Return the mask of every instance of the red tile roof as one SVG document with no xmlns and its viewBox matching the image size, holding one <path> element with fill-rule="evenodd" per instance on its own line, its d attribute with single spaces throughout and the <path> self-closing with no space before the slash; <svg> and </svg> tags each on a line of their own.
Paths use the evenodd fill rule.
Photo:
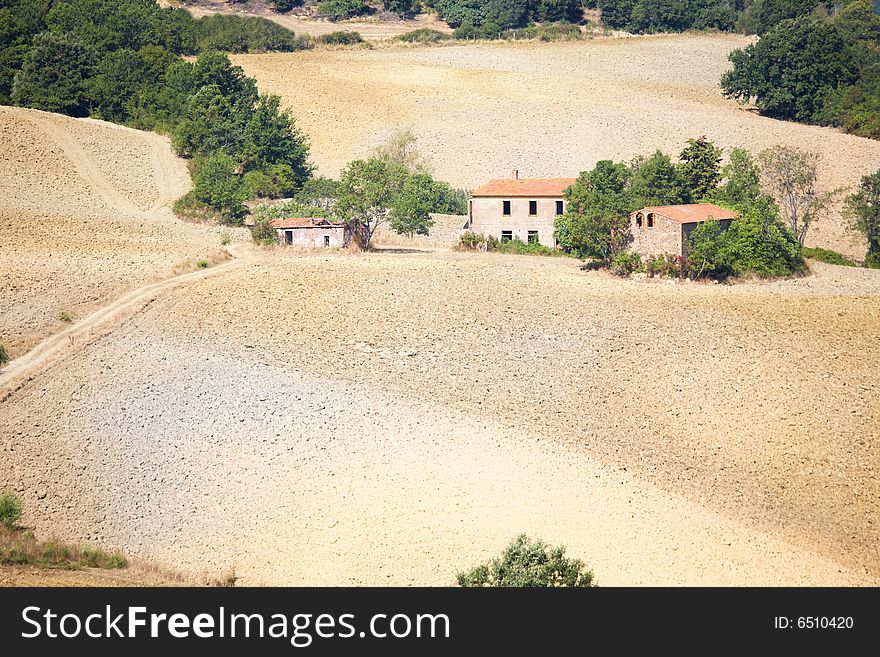
<svg viewBox="0 0 880 657">
<path fill-rule="evenodd" d="M 739 214 L 735 212 L 710 203 L 679 205 L 667 206 L 653 206 L 644 208 L 638 212 L 647 213 L 652 212 L 682 224 L 702 222 L 710 218 L 718 220 L 738 218 Z"/>
<path fill-rule="evenodd" d="M 294 218 L 277 218 L 270 221 L 269 225 L 274 228 L 279 229 L 309 228 L 318 227 L 333 227 L 343 225 L 341 224 L 332 222 L 325 218 L 321 217 L 315 217 L 305 218 L 298 217 Z"/>
<path fill-rule="evenodd" d="M 540 179 L 498 179 L 492 180 L 476 189 L 472 194 L 473 197 L 562 197 L 566 189 L 576 182 L 576 178 L 562 178 Z"/>
</svg>

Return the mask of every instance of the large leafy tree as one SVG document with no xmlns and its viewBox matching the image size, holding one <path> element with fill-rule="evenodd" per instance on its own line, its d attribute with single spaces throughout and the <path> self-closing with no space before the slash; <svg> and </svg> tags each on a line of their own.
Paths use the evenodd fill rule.
<svg viewBox="0 0 880 657">
<path fill-rule="evenodd" d="M 353 237 L 357 245 L 364 250 L 369 249 L 376 229 L 389 220 L 392 204 L 402 189 L 408 177 L 408 171 L 402 165 L 390 164 L 378 158 L 351 162 L 342 173 L 334 212 L 337 217 L 351 228 Z"/>
<path fill-rule="evenodd" d="M 866 267 L 880 268 L 880 169 L 873 174 L 864 176 L 857 191 L 846 199 L 846 210 L 854 228 L 864 235 L 868 243 L 868 250 L 865 260 Z"/>
<path fill-rule="evenodd" d="M 593 170 L 581 173 L 575 184 L 566 190 L 567 208 L 565 214 L 556 218 L 555 237 L 559 245 L 583 257 L 594 258 L 608 263 L 615 253 L 621 252 L 631 241 L 628 216 L 632 203 L 630 188 L 631 170 L 624 164 L 606 160 L 598 162 Z"/>
<path fill-rule="evenodd" d="M 851 51 L 851 42 L 835 23 L 810 19 L 784 20 L 754 44 L 731 53 L 732 70 L 724 74 L 720 82 L 725 95 L 745 103 L 754 99 L 759 109 L 770 116 L 804 122 L 817 122 L 821 120 L 825 101 L 830 91 L 857 81 L 859 73 L 857 63 Z"/>
<path fill-rule="evenodd" d="M 409 177 L 402 187 L 400 192 L 392 202 L 390 216 L 390 227 L 398 233 L 410 237 L 416 235 L 427 235 L 434 223 L 429 214 L 444 201 L 430 174 L 418 173 Z"/>
<path fill-rule="evenodd" d="M 687 195 L 684 189 L 684 183 L 678 169 L 669 156 L 658 150 L 648 158 L 639 158 L 631 164 L 633 171 L 631 189 L 634 208 L 656 205 L 670 205 L 684 202 Z"/>
<path fill-rule="evenodd" d="M 21 69 L 16 75 L 13 86 L 12 99 L 15 104 L 80 117 L 89 114 L 90 81 L 96 69 L 95 53 L 80 41 L 67 35 L 48 32 L 38 35 L 34 40 Z"/>
<path fill-rule="evenodd" d="M 756 201 L 761 194 L 760 179 L 760 170 L 754 158 L 747 150 L 740 148 L 733 148 L 730 153 L 730 161 L 723 167 L 721 175 L 724 182 L 710 196 L 714 202 L 735 207 L 747 206 Z"/>
<path fill-rule="evenodd" d="M 683 196 L 685 201 L 700 201 L 709 197 L 716 187 L 721 177 L 720 166 L 723 151 L 704 137 L 688 140 L 687 145 L 680 155 L 680 163 L 677 169 L 686 192 Z"/>
</svg>

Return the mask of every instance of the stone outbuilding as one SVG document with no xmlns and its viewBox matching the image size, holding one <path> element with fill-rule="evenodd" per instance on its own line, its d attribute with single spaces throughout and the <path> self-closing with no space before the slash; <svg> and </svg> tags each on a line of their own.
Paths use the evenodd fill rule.
<svg viewBox="0 0 880 657">
<path fill-rule="evenodd" d="M 468 217 L 463 230 L 493 237 L 503 242 L 516 238 L 526 243 L 538 243 L 552 248 L 556 246 L 554 235 L 554 223 L 557 216 L 565 213 L 567 202 L 564 198 L 565 190 L 576 182 L 576 178 L 520 179 L 516 169 L 511 178 L 491 180 L 474 191 L 468 202 Z"/>
<path fill-rule="evenodd" d="M 334 222 L 322 217 L 309 217 L 307 218 L 281 218 L 273 219 L 269 224 L 276 232 L 277 239 L 279 243 L 309 248 L 333 248 L 347 246 L 351 239 L 351 230 L 346 224 Z"/>
<path fill-rule="evenodd" d="M 722 230 L 726 230 L 734 219 L 738 217 L 737 213 L 710 203 L 647 207 L 632 213 L 630 217 L 630 227 L 633 238 L 630 250 L 644 257 L 648 257 L 667 254 L 682 256 L 686 255 L 687 237 L 698 225 L 710 219 L 718 220 Z"/>
</svg>

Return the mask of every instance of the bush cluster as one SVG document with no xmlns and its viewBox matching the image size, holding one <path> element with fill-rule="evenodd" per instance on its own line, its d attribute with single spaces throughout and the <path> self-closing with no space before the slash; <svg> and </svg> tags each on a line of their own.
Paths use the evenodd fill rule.
<svg viewBox="0 0 880 657">
<path fill-rule="evenodd" d="M 506 240 L 500 240 L 492 236 L 474 233 L 470 231 L 466 231 L 461 234 L 457 246 L 458 250 L 482 250 L 510 254 L 555 256 L 564 255 L 561 251 L 535 242 L 527 243 L 517 238 Z"/>
<path fill-rule="evenodd" d="M 365 42 L 361 34 L 355 31 L 336 31 L 319 36 L 317 40 L 319 43 L 327 45 L 352 45 L 361 44 Z"/>
<path fill-rule="evenodd" d="M 507 29 L 524 28 L 534 21 L 547 22 L 564 22 L 577 23 L 583 20 L 583 10 L 580 0 L 429 0 L 428 4 L 435 9 L 440 17 L 456 30 L 456 38 L 495 38 Z"/>
</svg>

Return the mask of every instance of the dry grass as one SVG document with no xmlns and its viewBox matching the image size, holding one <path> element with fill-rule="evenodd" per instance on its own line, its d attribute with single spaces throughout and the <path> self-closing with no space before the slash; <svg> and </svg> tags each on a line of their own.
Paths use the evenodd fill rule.
<svg viewBox="0 0 880 657">
<path fill-rule="evenodd" d="M 118 569 L 128 566 L 125 557 L 119 552 L 108 552 L 96 548 L 75 546 L 55 539 L 39 541 L 30 530 L 23 528 L 11 528 L 0 525 L 0 565 L 32 565 L 45 568 L 79 569 L 84 567 L 110 569 Z"/>
</svg>

